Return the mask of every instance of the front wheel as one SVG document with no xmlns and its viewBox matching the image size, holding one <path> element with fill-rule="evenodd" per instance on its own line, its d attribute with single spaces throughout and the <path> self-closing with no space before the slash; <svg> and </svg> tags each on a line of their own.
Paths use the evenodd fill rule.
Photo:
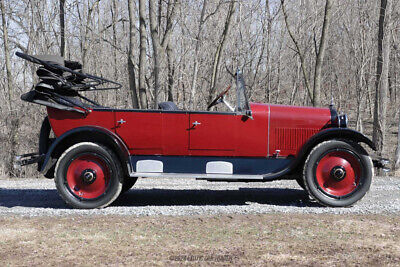
<svg viewBox="0 0 400 267">
<path fill-rule="evenodd" d="M 303 176 L 304 184 L 308 193 L 318 202 L 323 205 L 333 207 L 343 207 L 350 206 L 361 199 L 365 195 L 369 189 L 371 184 L 373 173 L 373 167 L 372 162 L 366 151 L 357 143 L 338 140 L 332 140 L 323 142 L 315 147 L 310 153 L 304 165 Z"/>
<path fill-rule="evenodd" d="M 65 202 L 71 206 L 77 208 L 88 209 L 105 207 L 112 203 L 120 194 L 122 187 L 123 178 L 121 165 L 115 153 L 106 147 L 95 143 L 83 142 L 72 146 L 65 151 L 58 160 L 55 171 L 55 181 L 58 192 Z"/>
</svg>

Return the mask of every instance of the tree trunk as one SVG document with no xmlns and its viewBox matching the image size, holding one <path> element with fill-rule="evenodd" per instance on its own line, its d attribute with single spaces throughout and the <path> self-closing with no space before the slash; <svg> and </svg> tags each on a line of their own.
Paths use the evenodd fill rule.
<svg viewBox="0 0 400 267">
<path fill-rule="evenodd" d="M 400 112 L 399 115 L 398 127 L 397 140 L 397 145 L 395 155 L 395 162 L 394 167 L 395 171 L 398 171 L 400 168 Z M 398 173 L 395 174 L 398 175 Z"/>
<path fill-rule="evenodd" d="M 311 91 L 310 85 L 309 76 L 306 69 L 305 63 L 305 59 L 304 55 L 301 50 L 298 42 L 290 28 L 288 17 L 285 6 L 284 0 L 281 0 L 281 5 L 285 23 L 288 33 L 292 40 L 296 48 L 296 51 L 300 59 L 302 72 L 303 73 L 304 81 L 307 91 L 309 97 L 312 103 L 314 99 L 313 94 Z"/>
<path fill-rule="evenodd" d="M 146 5 L 145 0 L 139 0 L 139 25 L 140 43 L 139 66 L 139 93 L 140 103 L 141 109 L 147 109 L 147 105 L 146 84 L 145 78 L 146 66 L 146 38 L 147 40 L 146 31 L 146 24 L 145 17 Z"/>
<path fill-rule="evenodd" d="M 167 101 L 173 101 L 173 97 L 174 81 L 175 65 L 174 67 L 173 51 L 169 44 L 166 49 L 167 51 L 167 55 L 168 73 L 168 77 L 167 96 Z"/>
<path fill-rule="evenodd" d="M 112 37 L 113 35 L 112 42 L 111 51 L 113 56 L 114 66 L 114 72 L 113 79 L 117 80 L 118 76 L 117 51 L 116 46 L 117 48 L 117 31 L 116 27 L 117 21 L 117 15 L 118 13 L 116 0 L 112 0 L 111 14 L 112 22 Z M 115 105 L 117 106 L 119 102 L 119 94 L 120 94 L 119 90 L 115 90 Z M 108 96 L 108 91 L 107 94 Z"/>
<path fill-rule="evenodd" d="M 208 103 L 209 103 L 213 100 L 215 91 L 216 89 L 216 80 L 218 79 L 219 67 L 221 57 L 224 47 L 227 35 L 228 35 L 233 15 L 235 11 L 235 5 L 236 1 L 235 0 L 231 0 L 230 3 L 228 12 L 223 32 L 220 38 L 215 54 L 214 53 L 213 68 L 211 81 L 211 85 L 209 94 Z"/>
<path fill-rule="evenodd" d="M 60 47 L 60 53 L 63 58 L 65 55 L 65 0 L 60 0 L 59 5 L 60 3 L 60 34 L 61 38 Z"/>
<path fill-rule="evenodd" d="M 17 140 L 19 121 L 16 110 L 12 110 L 12 90 L 14 83 L 11 68 L 8 34 L 6 22 L 6 13 L 4 4 L 4 0 L 0 0 L 0 8 L 2 19 L 3 40 L 5 61 L 7 78 L 7 88 L 8 102 L 7 104 L 9 112 L 9 116 L 7 120 L 8 138 L 9 144 L 8 157 L 6 161 L 6 174 L 9 176 L 17 176 L 16 171 L 14 168 L 14 157 L 16 156 Z"/>
<path fill-rule="evenodd" d="M 271 63 L 271 42 L 272 24 L 272 20 L 270 12 L 270 5 L 269 0 L 266 0 L 265 5 L 266 3 L 266 12 L 268 24 L 267 29 L 267 36 L 268 34 L 267 41 L 267 52 L 266 56 L 267 72 L 267 76 L 266 95 L 267 103 L 270 103 L 271 83 L 271 74 L 272 70 Z"/>
<path fill-rule="evenodd" d="M 378 52 L 376 74 L 376 80 L 375 87 L 376 91 L 374 112 L 373 135 L 373 141 L 377 148 L 378 154 L 381 155 L 384 153 L 385 145 L 386 121 L 386 113 L 388 98 L 388 79 L 389 67 L 390 45 L 390 25 L 392 5 L 392 0 L 381 0 L 379 20 L 378 41 Z"/>
<path fill-rule="evenodd" d="M 153 61 L 154 83 L 154 97 L 153 108 L 156 109 L 158 108 L 158 96 L 160 85 L 159 77 L 160 73 L 160 61 L 161 47 L 159 35 L 159 31 L 157 22 L 157 18 L 155 6 L 155 1 L 153 0 L 149 0 L 149 10 L 150 26 L 150 30 L 152 42 L 153 50 Z"/>
<path fill-rule="evenodd" d="M 330 19 L 331 15 L 332 4 L 331 0 L 326 0 L 325 9 L 324 21 L 323 23 L 321 37 L 319 46 L 319 50 L 317 52 L 317 56 L 316 60 L 314 77 L 313 100 L 313 106 L 318 106 L 321 104 L 320 101 L 320 90 L 321 84 L 322 68 L 327 40 L 327 34 L 329 30 Z"/>
<path fill-rule="evenodd" d="M 118 12 L 117 7 L 117 2 L 118 1 L 114 0 L 112 2 L 111 14 L 112 24 L 112 42 L 113 46 L 111 47 L 113 56 L 114 64 L 114 79 L 117 79 L 118 75 L 117 60 L 118 62 L 117 55 L 117 48 L 116 50 L 117 44 L 117 31 L 116 27 L 117 21 L 117 16 Z"/>
<path fill-rule="evenodd" d="M 92 5 L 88 7 L 87 19 L 86 20 L 84 34 L 82 42 L 82 48 L 81 46 L 82 54 L 82 70 L 84 70 L 87 66 L 87 60 L 86 62 L 88 50 L 89 49 L 88 44 L 89 32 L 91 25 L 92 19 L 92 15 L 93 11 L 97 6 L 99 4 L 100 0 L 96 0 Z M 78 5 L 77 8 L 79 8 Z"/>
<path fill-rule="evenodd" d="M 129 85 L 131 93 L 132 105 L 133 109 L 137 109 L 139 108 L 139 104 L 137 94 L 135 78 L 134 57 L 134 46 L 135 38 L 134 33 L 135 29 L 134 10 L 134 4 L 133 0 L 128 0 L 129 23 L 129 42 L 128 61 L 128 65 Z"/>
<path fill-rule="evenodd" d="M 209 0 L 203 0 L 203 4 L 200 17 L 198 30 L 197 32 L 196 39 L 195 43 L 196 43 L 195 47 L 194 58 L 194 64 L 192 77 L 191 90 L 191 96 L 189 100 L 189 110 L 193 110 L 196 96 L 197 84 L 198 69 L 199 61 L 198 57 L 201 41 L 201 33 L 204 22 L 205 13 L 208 1 Z"/>
</svg>

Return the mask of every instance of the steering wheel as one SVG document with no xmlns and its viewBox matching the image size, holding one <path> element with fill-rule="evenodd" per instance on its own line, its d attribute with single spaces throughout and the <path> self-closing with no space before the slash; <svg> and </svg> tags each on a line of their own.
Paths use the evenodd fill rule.
<svg viewBox="0 0 400 267">
<path fill-rule="evenodd" d="M 224 95 L 228 93 L 228 92 L 231 88 L 231 85 L 230 85 L 222 92 L 208 105 L 207 110 L 211 110 L 209 109 L 219 103 L 221 102 L 219 102 L 223 97 Z"/>
</svg>

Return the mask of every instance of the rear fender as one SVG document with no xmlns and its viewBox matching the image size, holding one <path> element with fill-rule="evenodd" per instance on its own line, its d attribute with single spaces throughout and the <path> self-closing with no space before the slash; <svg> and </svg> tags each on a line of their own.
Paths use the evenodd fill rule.
<svg viewBox="0 0 400 267">
<path fill-rule="evenodd" d="M 48 117 L 46 116 L 43 121 L 41 127 L 40 133 L 39 136 L 39 156 L 46 154 L 50 146 L 50 137 L 49 139 L 51 129 L 51 125 L 50 125 Z M 39 160 L 37 170 L 40 171 L 42 167 L 43 163 L 43 160 Z"/>
<path fill-rule="evenodd" d="M 53 178 L 55 165 L 58 159 L 65 150 L 76 143 L 83 142 L 92 142 L 101 144 L 106 146 L 113 150 L 117 155 L 124 169 L 125 174 L 128 175 L 132 170 L 129 160 L 129 150 L 121 138 L 109 130 L 98 126 L 86 126 L 82 127 L 78 127 L 66 132 L 59 137 L 52 143 L 47 152 L 40 170 L 47 178 Z"/>
</svg>

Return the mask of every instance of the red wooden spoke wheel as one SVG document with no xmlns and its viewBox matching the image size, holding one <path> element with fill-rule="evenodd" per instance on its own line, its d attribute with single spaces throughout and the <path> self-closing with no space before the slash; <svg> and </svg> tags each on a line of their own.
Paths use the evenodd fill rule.
<svg viewBox="0 0 400 267">
<path fill-rule="evenodd" d="M 60 157 L 57 163 L 55 173 L 55 182 L 59 193 L 66 203 L 77 208 L 100 208 L 105 207 L 112 203 L 119 195 L 121 191 L 124 177 L 121 165 L 118 158 L 113 151 L 106 147 L 99 144 L 87 142 L 81 142 L 67 149 Z"/>
<path fill-rule="evenodd" d="M 357 143 L 349 141 L 335 140 L 330 140 L 318 144 L 310 153 L 304 165 L 303 176 L 304 185 L 308 193 L 318 202 L 323 205 L 335 207 L 341 207 L 350 206 L 362 198 L 370 188 L 373 174 L 373 166 L 367 152 Z"/>
<path fill-rule="evenodd" d="M 105 193 L 110 183 L 110 171 L 108 166 L 104 159 L 100 156 L 92 153 L 93 154 L 85 154 L 77 157 L 71 161 L 68 167 L 67 174 L 67 180 L 68 186 L 71 192 L 77 196 L 86 199 L 93 199 L 98 197 Z"/>
<path fill-rule="evenodd" d="M 336 197 L 343 197 L 355 191 L 360 183 L 361 171 L 360 159 L 351 151 L 344 149 L 329 152 L 322 156 L 317 164 L 315 176 L 319 187 L 327 194 Z"/>
</svg>

